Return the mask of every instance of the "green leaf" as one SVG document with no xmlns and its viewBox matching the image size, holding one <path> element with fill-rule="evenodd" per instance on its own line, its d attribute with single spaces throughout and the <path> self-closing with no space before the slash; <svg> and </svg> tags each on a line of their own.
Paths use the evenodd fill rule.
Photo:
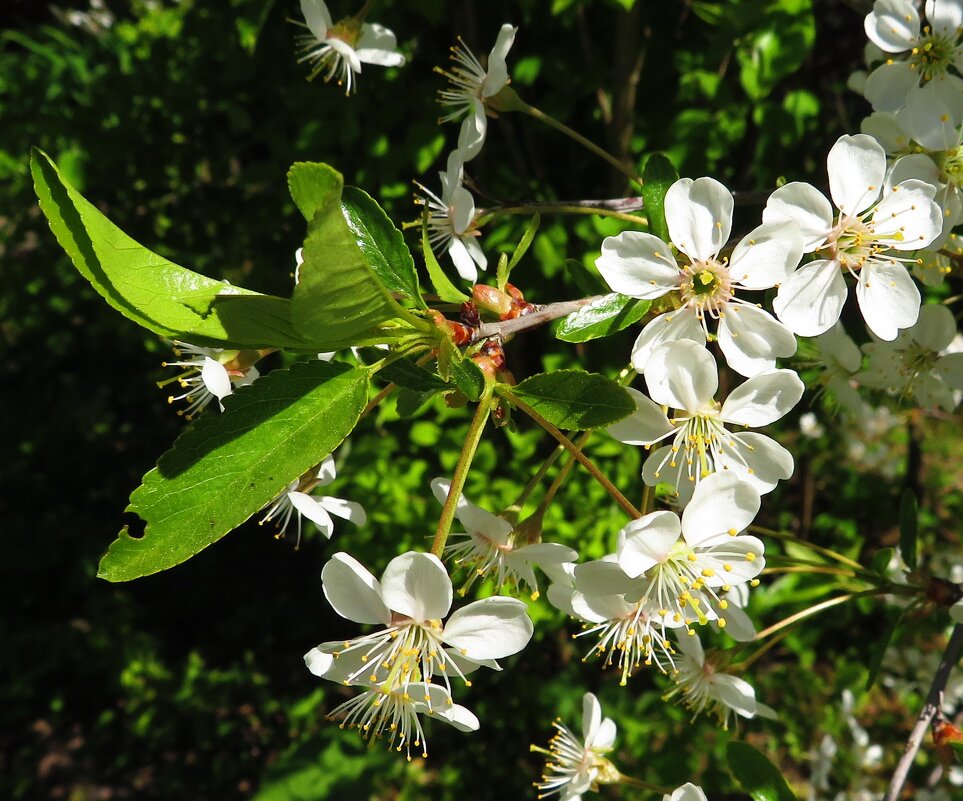
<svg viewBox="0 0 963 801">
<path fill-rule="evenodd" d="M 371 267 L 388 290 L 399 293 L 410 298 L 423 308 L 427 308 L 421 293 L 416 268 L 401 231 L 397 229 L 374 199 L 361 189 L 349 186 L 344 188 L 342 195 L 342 210 L 348 226 L 355 235 L 357 244 Z"/>
<path fill-rule="evenodd" d="M 749 744 L 741 741 L 730 741 L 727 745 L 727 757 L 730 770 L 741 787 L 752 797 L 753 801 L 797 801 L 795 797 L 778 769 L 766 756 Z"/>
<path fill-rule="evenodd" d="M 411 418 L 417 415 L 423 410 L 426 405 L 440 390 L 435 390 L 423 392 L 403 388 L 398 391 L 396 398 L 396 410 L 400 418 Z"/>
<path fill-rule="evenodd" d="M 521 239 L 512 256 L 506 271 L 506 281 L 508 276 L 524 256 L 532 243 L 539 227 L 540 221 L 540 216 L 536 213 L 530 219 Z M 504 288 L 504 283 L 500 283 L 500 288 Z"/>
<path fill-rule="evenodd" d="M 577 370 L 560 370 L 554 372 L 535 375 L 508 389 L 509 394 L 521 399 L 558 428 L 572 430 L 586 430 L 610 425 L 635 411 L 636 405 L 626 390 L 618 383 L 601 375 Z"/>
<path fill-rule="evenodd" d="M 430 280 L 435 290 L 435 294 L 443 301 L 447 303 L 456 303 L 460 304 L 469 300 L 469 297 L 454 286 L 443 271 L 434 254 L 429 241 L 427 224 L 428 216 L 424 215 L 422 225 L 422 250 Z"/>
<path fill-rule="evenodd" d="M 917 567 L 918 559 L 918 548 L 917 544 L 918 532 L 918 517 L 917 502 L 915 494 L 911 489 L 907 488 L 901 494 L 899 514 L 900 536 L 899 548 L 904 562 L 912 570 Z"/>
<path fill-rule="evenodd" d="M 331 453 L 355 427 L 366 401 L 369 370 L 338 363 L 315 361 L 295 365 L 289 370 L 276 370 L 226 397 L 224 414 L 206 413 L 184 431 L 132 494 L 127 511 L 137 513 L 147 524 L 142 538 L 130 537 L 125 527 L 101 561 L 98 575 L 112 582 L 125 581 L 155 573 L 181 563 L 227 534 L 269 503 L 291 482 Z"/>
<path fill-rule="evenodd" d="M 891 562 L 895 552 L 894 548 L 890 547 L 884 547 L 875 552 L 871 560 L 871 569 L 876 573 L 883 577 L 887 576 L 888 567 Z"/>
<path fill-rule="evenodd" d="M 31 170 L 40 204 L 53 232 L 77 269 L 109 304 L 127 318 L 160 335 L 204 346 L 236 348 L 305 347 L 309 344 L 292 327 L 290 300 L 263 295 L 210 278 L 181 267 L 142 246 L 117 227 L 67 182 L 49 157 L 35 148 L 31 154 Z"/>
<path fill-rule="evenodd" d="M 889 618 L 884 634 L 873 644 L 873 649 L 870 655 L 868 666 L 868 673 L 864 691 L 869 691 L 875 683 L 882 661 L 894 635 L 904 616 L 906 608 L 901 609 L 890 609 Z"/>
<path fill-rule="evenodd" d="M 347 223 L 341 207 L 342 176 L 325 164 L 297 163 L 289 171 L 288 180 L 294 200 L 305 216 L 309 216 L 308 236 L 305 242 L 299 282 L 295 288 L 293 299 L 293 320 L 299 331 L 307 337 L 318 350 L 335 351 L 345 347 L 390 342 L 412 331 L 413 325 L 420 322 L 395 302 L 389 291 L 372 268 L 354 233 Z"/>
<path fill-rule="evenodd" d="M 678 173 L 672 163 L 664 154 L 654 153 L 648 157 L 643 168 L 642 175 L 643 182 L 642 193 L 650 233 L 669 243 L 669 234 L 665 216 L 664 205 L 665 196 L 670 186 L 679 179 Z"/>
<path fill-rule="evenodd" d="M 438 360 L 439 370 L 442 376 L 453 383 L 471 401 L 479 401 L 485 386 L 485 377 L 479 367 L 470 359 L 465 357 L 447 336 L 441 341 Z"/>
<path fill-rule="evenodd" d="M 416 364 L 408 358 L 401 358 L 381 368 L 378 372 L 378 377 L 401 387 L 421 392 L 436 390 L 448 389 L 449 385 L 438 376 Z"/>
<path fill-rule="evenodd" d="M 651 301 L 632 298 L 617 293 L 613 293 L 599 298 L 563 319 L 555 332 L 556 338 L 567 342 L 578 343 L 608 336 L 622 330 L 645 316 L 651 305 Z"/>
</svg>

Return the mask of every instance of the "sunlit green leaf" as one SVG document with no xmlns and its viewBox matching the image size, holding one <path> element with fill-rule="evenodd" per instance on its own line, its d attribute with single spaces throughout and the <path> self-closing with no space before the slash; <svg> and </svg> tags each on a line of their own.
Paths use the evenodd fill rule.
<svg viewBox="0 0 963 801">
<path fill-rule="evenodd" d="M 727 757 L 730 770 L 742 788 L 752 797 L 753 801 L 797 801 L 779 770 L 765 755 L 747 743 L 739 741 L 730 741 L 727 745 Z"/>
<path fill-rule="evenodd" d="M 651 301 L 632 298 L 615 293 L 601 297 L 563 319 L 556 330 L 556 338 L 567 342 L 578 343 L 608 336 L 626 328 L 644 317 L 651 305 Z"/>
<path fill-rule="evenodd" d="M 519 398 L 558 428 L 573 430 L 586 430 L 610 425 L 635 411 L 636 405 L 626 390 L 618 383 L 601 375 L 577 370 L 560 370 L 533 376 L 512 387 L 505 390 L 509 397 L 514 396 Z"/>
</svg>

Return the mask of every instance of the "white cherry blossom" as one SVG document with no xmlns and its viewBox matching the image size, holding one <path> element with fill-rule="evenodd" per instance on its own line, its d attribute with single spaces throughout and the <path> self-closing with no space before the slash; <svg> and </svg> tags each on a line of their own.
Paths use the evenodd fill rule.
<svg viewBox="0 0 963 801">
<path fill-rule="evenodd" d="M 798 265 L 803 247 L 797 228 L 789 222 L 767 223 L 753 230 L 738 243 L 727 260 L 718 256 L 728 240 L 732 223 L 733 195 L 719 182 L 707 177 L 696 179 L 680 179 L 669 188 L 665 198 L 665 214 L 672 243 L 680 254 L 678 262 L 668 244 L 650 234 L 630 230 L 604 240 L 596 266 L 612 290 L 633 297 L 652 300 L 673 292 L 678 293 L 679 308 L 661 314 L 648 323 L 633 346 L 632 363 L 636 370 L 643 373 L 654 348 L 665 342 L 683 338 L 705 343 L 710 335 L 707 318 L 717 320 L 719 344 L 731 368 L 747 377 L 774 367 L 777 358 L 794 355 L 797 341 L 790 330 L 756 305 L 735 296 L 739 291 L 768 289 L 782 283 Z"/>
<path fill-rule="evenodd" d="M 617 730 L 615 723 L 609 718 L 603 718 L 600 704 L 594 694 L 586 693 L 583 698 L 582 738 L 580 738 L 560 720 L 553 722 L 556 732 L 547 749 L 532 745 L 530 750 L 547 756 L 546 765 L 540 781 L 536 783 L 540 799 L 558 795 L 559 801 L 580 801 L 582 794 L 588 791 L 597 789 L 598 785 L 620 782 L 620 773 L 606 756 L 613 749 Z"/>
<path fill-rule="evenodd" d="M 818 388 L 816 394 L 829 393 L 840 407 L 857 418 L 862 414 L 866 406 L 859 393 L 853 377 L 860 370 L 862 363 L 862 355 L 860 349 L 846 333 L 841 322 L 837 322 L 832 328 L 814 339 L 818 357 L 809 365 L 819 368 L 816 380 Z"/>
<path fill-rule="evenodd" d="M 483 146 L 487 133 L 487 115 L 496 115 L 497 110 L 492 107 L 493 100 L 510 82 L 506 61 L 507 55 L 512 46 L 518 28 L 505 23 L 500 29 L 496 42 L 488 57 L 486 69 L 461 39 L 452 50 L 453 65 L 449 71 L 438 70 L 448 78 L 450 86 L 439 93 L 439 102 L 450 109 L 441 121 L 463 120 L 459 136 L 458 147 L 463 153 L 466 162 L 477 156 Z"/>
<path fill-rule="evenodd" d="M 865 30 L 869 40 L 889 57 L 867 77 L 863 91 L 875 110 L 898 111 L 923 88 L 931 84 L 944 97 L 956 103 L 963 114 L 963 80 L 956 74 L 963 69 L 963 46 L 960 39 L 963 32 L 963 2 L 959 0 L 928 0 L 925 4 L 926 25 L 922 22 L 916 3 L 911 0 L 876 0 L 873 9 L 865 19 Z"/>
<path fill-rule="evenodd" d="M 700 787 L 691 783 L 686 783 L 673 791 L 672 794 L 663 794 L 663 801 L 708 801 L 704 792 Z"/>
<path fill-rule="evenodd" d="M 175 376 L 156 383 L 162 388 L 175 382 L 184 390 L 181 394 L 168 396 L 168 404 L 184 401 L 189 405 L 183 410 L 178 410 L 178 414 L 190 421 L 215 398 L 223 412 L 223 399 L 232 393 L 236 387 L 249 385 L 260 376 L 257 369 L 246 357 L 249 352 L 229 351 L 217 348 L 206 348 L 179 341 L 173 341 L 176 361 L 166 361 L 161 366 L 182 368 L 182 372 Z"/>
<path fill-rule="evenodd" d="M 314 62 L 309 80 L 324 72 L 325 82 L 336 78 L 338 85 L 344 85 L 346 94 L 350 94 L 355 87 L 356 76 L 362 72 L 362 62 L 387 67 L 403 66 L 405 57 L 397 51 L 397 42 L 393 32 L 381 25 L 362 22 L 360 17 L 347 17 L 335 24 L 325 3 L 321 0 L 301 0 L 301 8 L 308 33 L 298 37 L 301 54 L 298 62 Z"/>
<path fill-rule="evenodd" d="M 330 540 L 334 530 L 332 515 L 348 520 L 360 527 L 366 523 L 366 512 L 359 503 L 330 496 L 316 496 L 311 494 L 314 489 L 328 485 L 336 479 L 336 469 L 333 457 L 329 455 L 322 461 L 317 470 L 312 470 L 292 482 L 266 507 L 267 511 L 259 523 L 275 522 L 279 530 L 277 537 L 284 536 L 292 516 L 297 518 L 297 541 L 299 545 L 301 536 L 302 516 L 313 522 L 324 536 Z"/>
<path fill-rule="evenodd" d="M 558 543 L 517 543 L 515 528 L 507 520 L 477 506 L 461 495 L 457 503 L 455 514 L 466 532 L 453 532 L 449 535 L 451 543 L 445 547 L 445 554 L 457 566 L 466 568 L 472 572 L 460 593 L 464 594 L 476 578 L 492 577 L 497 587 L 509 586 L 515 588 L 528 587 L 534 601 L 538 596 L 537 580 L 533 569 L 533 565 L 556 565 L 575 561 L 579 556 L 573 549 Z M 431 483 L 431 489 L 439 503 L 445 504 L 452 483 L 446 478 L 436 478 Z"/>
<path fill-rule="evenodd" d="M 416 202 L 427 207 L 429 242 L 433 250 L 448 253 L 460 277 L 472 283 L 476 282 L 479 270 L 487 269 L 487 258 L 478 242 L 479 233 L 475 226 L 476 211 L 473 196 L 463 185 L 464 152 L 456 150 L 450 154 L 445 171 L 439 173 L 442 188 L 440 197 L 423 186 L 418 185 L 426 197 L 416 198 Z"/>
<path fill-rule="evenodd" d="M 680 340 L 657 347 L 648 361 L 646 379 L 651 399 L 633 389 L 627 389 L 636 402 L 637 411 L 606 430 L 623 443 L 648 447 L 668 438 L 672 443 L 652 451 L 642 467 L 645 484 L 670 483 L 686 500 L 699 481 L 717 471 L 731 471 L 763 493 L 771 491 L 779 480 L 787 479 L 793 472 L 793 459 L 789 452 L 767 436 L 754 432 L 730 431 L 726 426 L 761 427 L 778 420 L 791 410 L 801 398 L 805 386 L 792 370 L 771 370 L 754 376 L 735 389 L 721 405 L 714 399 L 719 385 L 715 360 L 701 345 L 690 340 Z M 660 406 L 666 406 L 675 411 L 670 420 Z"/>
<path fill-rule="evenodd" d="M 881 339 L 893 340 L 899 329 L 911 326 L 919 315 L 920 293 L 902 262 L 913 260 L 898 253 L 917 250 L 930 244 L 942 230 L 942 212 L 933 199 L 937 187 L 917 180 L 904 181 L 883 194 L 887 157 L 879 144 L 866 134 L 840 137 L 829 153 L 828 167 L 831 196 L 839 214 L 834 217 L 832 205 L 818 189 L 806 183 L 792 182 L 776 190 L 770 197 L 762 218 L 769 222 L 795 222 L 799 227 L 806 252 L 816 251 L 820 258 L 801 267 L 781 284 L 773 304 L 776 315 L 798 335 L 815 336 L 829 330 L 839 318 L 848 293 L 844 271 L 855 278 L 858 304 L 869 329 Z"/>
<path fill-rule="evenodd" d="M 893 342 L 874 342 L 864 345 L 863 349 L 869 358 L 868 367 L 856 377 L 865 386 L 883 390 L 904 398 L 912 396 L 922 408 L 932 409 L 938 406 L 951 413 L 959 403 L 959 394 L 963 389 L 963 353 L 949 353 L 945 351 L 957 333 L 956 322 L 951 311 L 946 306 L 930 304 L 922 308 L 917 324 L 901 333 Z"/>
<path fill-rule="evenodd" d="M 334 663 L 346 658 L 354 668 L 341 679 L 350 685 L 361 681 L 391 688 L 429 679 L 440 674 L 449 688 L 449 672 L 464 678 L 466 670 L 515 653 L 525 647 L 534 632 L 526 605 L 517 599 L 498 596 L 476 601 L 458 609 L 449 617 L 453 593 L 451 581 L 441 561 L 431 554 L 410 551 L 391 560 L 379 581 L 354 558 L 343 552 L 335 554 L 322 569 L 322 584 L 326 598 L 339 615 L 360 624 L 379 624 L 384 628 L 343 643 L 324 643 L 316 649 L 318 660 L 325 654 L 334 655 Z"/>
</svg>

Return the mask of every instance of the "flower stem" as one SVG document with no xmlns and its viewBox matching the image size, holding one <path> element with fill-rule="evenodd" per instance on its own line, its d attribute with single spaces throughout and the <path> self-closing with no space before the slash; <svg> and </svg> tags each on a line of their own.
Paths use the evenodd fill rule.
<svg viewBox="0 0 963 801">
<path fill-rule="evenodd" d="M 584 453 L 555 426 L 534 409 L 512 393 L 508 387 L 502 386 L 499 390 L 499 394 L 530 417 L 551 435 L 585 468 L 628 515 L 636 519 L 641 517 L 641 513 L 612 483 Z"/>
<path fill-rule="evenodd" d="M 849 601 L 857 597 L 868 594 L 873 594 L 877 591 L 868 591 L 870 592 L 851 593 L 829 599 L 794 614 L 756 634 L 755 641 L 761 640 L 800 621 L 833 607 Z"/>
<path fill-rule="evenodd" d="M 489 384 L 481 397 L 477 405 L 457 464 L 453 476 L 449 492 L 442 510 L 431 549 L 431 553 L 441 558 L 453 522 L 458 501 L 462 493 L 469 469 L 489 416 L 491 405 L 492 391 Z"/>
<path fill-rule="evenodd" d="M 607 162 L 631 180 L 640 186 L 643 184 L 642 179 L 633 171 L 612 155 L 575 131 L 541 110 L 527 103 L 521 102 L 519 110 L 549 125 L 577 142 Z"/>
<path fill-rule="evenodd" d="M 620 773 L 619 783 L 625 784 L 629 786 L 636 787 L 658 794 L 669 795 L 673 792 L 672 788 L 669 788 L 631 777 Z"/>
<path fill-rule="evenodd" d="M 790 533 L 778 531 L 758 526 L 752 525 L 747 528 L 752 533 L 795 542 L 811 550 L 835 561 L 842 563 L 861 572 L 865 572 L 865 568 L 859 563 L 839 553 L 832 550 L 801 539 Z"/>
<path fill-rule="evenodd" d="M 545 460 L 519 495 L 515 502 L 507 509 L 504 517 L 512 524 L 516 523 L 523 507 L 528 498 L 534 490 L 541 482 L 548 471 L 555 463 L 564 451 L 563 447 L 559 444 Z"/>
<path fill-rule="evenodd" d="M 606 216 L 636 225 L 647 225 L 646 218 L 616 210 L 599 207 L 590 207 L 574 205 L 540 203 L 511 206 L 497 207 L 486 209 L 481 212 L 477 222 L 480 227 L 495 216 L 504 215 L 527 214 L 560 214 Z"/>
</svg>

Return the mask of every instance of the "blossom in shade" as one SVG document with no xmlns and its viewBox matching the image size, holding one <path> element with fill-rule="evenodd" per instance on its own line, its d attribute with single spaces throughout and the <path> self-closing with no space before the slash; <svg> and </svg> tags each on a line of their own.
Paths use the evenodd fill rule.
<svg viewBox="0 0 963 801">
<path fill-rule="evenodd" d="M 927 0 L 924 7 L 926 23 L 921 20 L 917 3 L 912 0 L 876 0 L 872 11 L 866 16 L 864 25 L 867 36 L 886 56 L 885 61 L 869 74 L 863 87 L 863 93 L 877 111 L 898 111 L 922 89 L 931 86 L 943 97 L 954 102 L 963 111 L 963 80 L 955 73 L 963 71 L 963 45 L 960 40 L 963 29 L 963 2 L 959 0 Z"/>
<path fill-rule="evenodd" d="M 417 184 L 425 196 L 416 198 L 416 203 L 426 207 L 428 216 L 427 224 L 429 242 L 433 250 L 448 253 L 458 273 L 465 280 L 475 284 L 478 276 L 478 269 L 485 270 L 487 266 L 487 258 L 478 242 L 479 232 L 475 226 L 476 211 L 472 195 L 463 185 L 463 168 L 465 157 L 463 151 L 455 150 L 449 156 L 446 171 L 439 173 L 442 188 L 440 197 L 424 186 Z"/>
<path fill-rule="evenodd" d="M 718 471 L 731 471 L 763 493 L 771 491 L 778 481 L 790 477 L 794 467 L 791 453 L 770 438 L 756 432 L 730 431 L 727 426 L 761 427 L 778 420 L 791 410 L 801 398 L 805 386 L 793 370 L 770 370 L 754 376 L 732 391 L 721 406 L 714 398 L 719 385 L 715 360 L 703 346 L 690 340 L 680 340 L 662 345 L 654 350 L 647 364 L 646 379 L 651 399 L 636 390 L 628 389 L 637 404 L 637 411 L 607 429 L 612 436 L 624 443 L 648 447 L 665 439 L 671 442 L 651 452 L 642 466 L 645 484 L 670 483 L 686 500 L 700 480 Z M 670 420 L 660 406 L 675 410 Z"/>
<path fill-rule="evenodd" d="M 946 352 L 957 333 L 955 318 L 946 306 L 930 304 L 922 307 L 918 322 L 912 327 L 901 332 L 893 342 L 871 342 L 862 347 L 869 358 L 867 368 L 855 377 L 864 386 L 886 391 L 904 398 L 912 397 L 923 408 L 932 409 L 938 406 L 951 413 L 959 403 L 963 384 L 963 352 Z"/>
<path fill-rule="evenodd" d="M 324 0 L 301 0 L 301 8 L 308 33 L 298 37 L 300 55 L 299 62 L 312 62 L 312 69 L 309 80 L 324 72 L 324 81 L 336 80 L 339 85 L 344 85 L 346 94 L 350 94 L 355 87 L 356 76 L 362 72 L 362 62 L 385 67 L 403 66 L 405 57 L 397 51 L 397 42 L 393 32 L 381 25 L 362 22 L 360 17 L 348 17 L 334 24 Z"/>
<path fill-rule="evenodd" d="M 378 630 L 343 643 L 325 643 L 317 647 L 315 656 L 322 665 L 330 654 L 335 665 L 341 660 L 353 667 L 341 680 L 348 684 L 363 682 L 390 690 L 441 675 L 450 690 L 449 673 L 462 677 L 479 664 L 494 666 L 492 661 L 521 651 L 532 636 L 533 628 L 524 603 L 516 599 L 498 596 L 473 602 L 449 615 L 453 594 L 451 581 L 441 561 L 431 553 L 407 552 L 391 560 L 379 581 L 348 553 L 339 552 L 328 561 L 322 571 L 322 583 L 325 596 L 338 614 L 357 623 L 381 625 Z"/>
<path fill-rule="evenodd" d="M 363 526 L 366 521 L 365 511 L 359 503 L 329 496 L 316 496 L 311 494 L 314 489 L 328 485 L 337 477 L 333 456 L 328 455 L 317 469 L 313 469 L 289 484 L 266 508 L 266 513 L 259 523 L 275 522 L 279 530 L 277 537 L 283 537 L 292 518 L 296 517 L 298 544 L 301 536 L 302 516 L 313 522 L 324 536 L 330 539 L 334 530 L 332 515 L 346 519 L 358 526 Z"/>
<path fill-rule="evenodd" d="M 671 794 L 663 794 L 663 801 L 708 801 L 704 791 L 698 786 L 691 783 L 687 783 L 675 789 Z"/>
<path fill-rule="evenodd" d="M 859 416 L 865 409 L 865 404 L 858 391 L 854 379 L 862 364 L 862 355 L 859 348 L 847 334 L 841 322 L 837 322 L 831 329 L 813 339 L 818 355 L 811 365 L 818 368 L 816 396 L 825 392 L 832 396 L 840 407 L 855 416 Z"/>
<path fill-rule="evenodd" d="M 737 244 L 728 259 L 718 255 L 728 240 L 732 227 L 733 195 L 720 182 L 707 178 L 677 180 L 669 189 L 665 198 L 665 215 L 672 243 L 681 255 L 678 262 L 669 245 L 654 235 L 630 230 L 604 240 L 596 266 L 612 291 L 637 298 L 652 300 L 676 292 L 680 307 L 656 317 L 646 325 L 632 349 L 632 363 L 636 370 L 644 373 L 653 349 L 665 342 L 686 338 L 704 344 L 709 336 L 708 319 L 717 320 L 717 339 L 730 367 L 747 377 L 774 367 L 777 358 L 794 355 L 797 341 L 790 330 L 756 305 L 736 296 L 741 291 L 770 289 L 785 280 L 797 266 L 802 254 L 802 242 L 796 226 L 787 222 L 766 223 L 750 232 Z"/>
<path fill-rule="evenodd" d="M 452 67 L 447 71 L 437 70 L 449 80 L 449 87 L 439 92 L 439 102 L 448 109 L 441 121 L 462 120 L 458 146 L 463 153 L 465 162 L 471 160 L 480 152 L 487 134 L 487 115 L 496 115 L 497 109 L 492 107 L 493 100 L 510 82 L 506 61 L 507 55 L 512 46 L 517 28 L 505 23 L 500 29 L 496 42 L 489 55 L 486 68 L 461 40 L 452 50 Z"/>
<path fill-rule="evenodd" d="M 601 784 L 613 784 L 620 781 L 620 773 L 606 756 L 613 748 L 617 730 L 615 723 L 609 718 L 603 718 L 600 704 L 593 693 L 586 693 L 583 698 L 583 714 L 582 737 L 580 738 L 559 719 L 552 723 L 556 731 L 547 749 L 533 745 L 530 749 L 547 757 L 541 780 L 535 783 L 540 799 L 557 795 L 560 801 L 579 801 L 583 793 L 594 790 Z"/>
<path fill-rule="evenodd" d="M 460 594 L 464 594 L 476 578 L 491 577 L 498 588 L 508 585 L 513 588 L 527 587 L 534 601 L 538 596 L 538 588 L 533 566 L 544 564 L 556 565 L 575 561 L 578 557 L 577 551 L 558 543 L 528 543 L 516 541 L 516 530 L 507 520 L 477 506 L 461 495 L 457 502 L 455 514 L 466 532 L 452 532 L 449 536 L 450 544 L 445 547 L 445 554 L 455 566 L 467 568 L 471 573 Z M 451 482 L 444 478 L 436 478 L 431 483 L 431 489 L 439 503 L 444 504 L 450 491 Z"/>
<path fill-rule="evenodd" d="M 775 714 L 771 708 L 757 701 L 754 688 L 747 682 L 739 677 L 722 672 L 712 658 L 707 658 L 698 635 L 692 632 L 681 636 L 678 642 L 679 658 L 677 662 L 677 673 L 673 676 L 676 686 L 665 695 L 666 699 L 679 695 L 684 703 L 696 717 L 704 712 L 716 715 L 722 728 L 727 729 L 732 716 L 736 715 L 745 718 L 760 716 L 774 718 Z"/>
<path fill-rule="evenodd" d="M 762 218 L 768 222 L 795 222 L 799 227 L 806 252 L 816 251 L 818 258 L 797 270 L 780 284 L 773 306 L 779 319 L 798 335 L 815 336 L 828 330 L 839 318 L 848 293 L 844 272 L 855 278 L 858 304 L 869 329 L 881 339 L 894 340 L 899 329 L 911 326 L 919 314 L 920 294 L 903 263 L 914 259 L 900 254 L 925 248 L 941 233 L 943 214 L 934 199 L 936 187 L 918 180 L 906 180 L 883 193 L 887 159 L 882 147 L 869 135 L 841 136 L 828 155 L 830 194 L 839 214 L 834 216 L 832 205 L 820 191 L 806 183 L 792 181 L 771 194 Z"/>
<path fill-rule="evenodd" d="M 176 382 L 183 391 L 181 394 L 168 396 L 168 404 L 183 401 L 188 404 L 186 409 L 178 410 L 178 414 L 190 420 L 200 412 L 215 398 L 223 412 L 222 400 L 233 392 L 236 387 L 248 385 L 260 375 L 253 364 L 241 364 L 240 352 L 213 348 L 206 348 L 175 340 L 174 347 L 175 361 L 165 361 L 162 366 L 182 368 L 178 375 L 158 382 L 160 388 Z"/>
</svg>

